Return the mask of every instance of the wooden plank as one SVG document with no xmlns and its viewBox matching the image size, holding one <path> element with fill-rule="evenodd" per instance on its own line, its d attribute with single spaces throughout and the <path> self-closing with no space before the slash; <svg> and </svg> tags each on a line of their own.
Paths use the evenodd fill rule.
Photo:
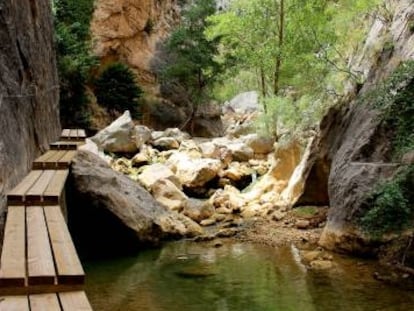
<svg viewBox="0 0 414 311">
<path fill-rule="evenodd" d="M 41 204 L 43 200 L 43 194 L 45 191 L 56 172 L 57 171 L 49 170 L 44 170 L 46 171 L 42 171 L 42 174 L 31 188 L 27 191 L 25 199 L 25 203 L 28 204 Z"/>
<path fill-rule="evenodd" d="M 71 129 L 70 132 L 69 136 L 71 139 L 75 138 L 75 140 L 78 136 L 78 132 L 77 129 Z"/>
<path fill-rule="evenodd" d="M 66 223 L 59 206 L 45 206 L 44 208 L 48 230 L 54 256 L 57 271 L 58 283 L 61 284 L 84 284 L 85 274 L 78 256 Z"/>
<path fill-rule="evenodd" d="M 66 150 L 53 150 L 52 149 L 53 155 L 51 156 L 46 160 L 42 162 L 36 160 L 33 164 L 33 168 L 36 169 L 47 169 L 51 170 L 58 169 L 58 164 L 60 159 L 64 156 L 65 156 L 68 151 Z"/>
<path fill-rule="evenodd" d="M 35 159 L 35 162 L 42 162 L 46 161 L 55 154 L 56 151 L 48 150 L 48 151 L 39 157 Z"/>
<path fill-rule="evenodd" d="M 49 151 L 45 153 L 45 154 L 38 158 L 33 162 L 33 168 L 34 170 L 43 169 L 52 169 L 54 168 L 53 165 L 47 164 L 45 163 L 52 163 L 57 161 L 53 160 L 57 157 L 59 158 L 62 156 L 61 151 L 49 150 Z"/>
<path fill-rule="evenodd" d="M 81 138 L 86 138 L 86 134 L 84 129 L 78 129 L 78 137 Z"/>
<path fill-rule="evenodd" d="M 63 129 L 61 135 L 61 136 L 66 138 L 69 137 L 70 131 L 70 129 Z"/>
<path fill-rule="evenodd" d="M 28 191 L 41 175 L 43 171 L 31 171 L 18 185 L 7 194 L 7 200 L 9 205 L 21 205 L 24 201 L 26 192 Z"/>
<path fill-rule="evenodd" d="M 59 298 L 62 306 L 62 310 L 67 311 L 91 311 L 93 310 L 84 291 L 78 291 L 74 292 L 71 292 L 59 293 Z"/>
<path fill-rule="evenodd" d="M 61 310 L 57 294 L 53 293 L 49 294 L 29 295 L 30 307 L 31 311 L 59 311 Z"/>
<path fill-rule="evenodd" d="M 3 248 L 1 256 L 0 281 L 0 286 L 24 286 L 26 277 L 26 258 L 25 247 L 26 243 L 25 238 L 25 206 L 13 206 L 8 208 L 8 212 L 4 234 Z"/>
<path fill-rule="evenodd" d="M 52 253 L 45 219 L 43 209 L 40 205 L 26 208 L 27 232 L 27 242 L 28 274 L 28 285 L 47 284 L 55 284 L 55 271 Z"/>
<path fill-rule="evenodd" d="M 67 166 L 64 168 L 69 167 L 69 166 L 75 156 L 77 152 L 78 151 L 66 151 L 65 155 L 61 158 L 59 159 L 58 163 L 58 167 L 62 167 Z"/>
<path fill-rule="evenodd" d="M 58 170 L 53 177 L 45 191 L 43 195 L 43 203 L 46 204 L 59 204 L 60 200 L 60 197 L 63 191 L 69 172 L 69 170 Z"/>
<path fill-rule="evenodd" d="M 30 311 L 29 306 L 29 301 L 27 296 L 26 295 L 24 296 L 12 296 L 0 297 L 0 310 L 9 311 Z"/>
</svg>

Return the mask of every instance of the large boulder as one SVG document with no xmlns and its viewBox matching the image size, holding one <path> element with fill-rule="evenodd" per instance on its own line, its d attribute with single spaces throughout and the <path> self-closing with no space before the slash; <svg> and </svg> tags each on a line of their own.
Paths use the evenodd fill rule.
<svg viewBox="0 0 414 311">
<path fill-rule="evenodd" d="M 171 210 L 181 212 L 186 206 L 188 201 L 188 197 L 182 192 L 180 188 L 168 179 L 160 179 L 154 183 L 151 187 L 151 192 L 154 198 L 161 204 Z"/>
<path fill-rule="evenodd" d="M 142 125 L 139 125 L 135 126 L 134 136 L 137 148 L 139 148 L 148 142 L 151 138 L 151 130 L 147 127 Z"/>
<path fill-rule="evenodd" d="M 74 192 L 78 198 L 77 205 L 69 205 L 69 213 L 78 214 L 77 221 L 84 225 L 89 223 L 88 227 L 83 229 L 89 231 L 88 235 L 96 235 L 98 228 L 104 231 L 99 233 L 104 236 L 116 235 L 120 232 L 110 231 L 116 227 L 125 231 L 130 239 L 140 242 L 155 242 L 163 238 L 171 237 L 192 236 L 199 234 L 201 230 L 197 224 L 188 218 L 168 209 L 160 204 L 143 188 L 127 177 L 111 169 L 107 164 L 94 154 L 80 150 L 75 158 L 72 167 L 72 184 L 74 188 Z M 105 220 L 105 227 L 100 223 L 100 219 Z M 87 220 L 88 216 L 93 218 Z"/>
<path fill-rule="evenodd" d="M 274 143 L 275 143 L 275 139 L 271 137 L 268 137 L 257 134 L 250 134 L 248 135 L 243 136 L 240 138 L 248 147 L 252 148 L 255 154 L 267 154 L 271 152 L 272 152 Z"/>
<path fill-rule="evenodd" d="M 192 159 L 188 157 L 183 154 L 180 159 L 176 164 L 176 174 L 182 185 L 191 188 L 201 187 L 211 180 L 216 177 L 220 169 L 222 164 L 219 160 L 202 158 L 200 159 Z"/>
<path fill-rule="evenodd" d="M 210 218 L 215 212 L 215 210 L 211 203 L 211 202 L 205 200 L 195 199 L 189 199 L 183 211 L 184 215 L 199 223 L 204 220 Z"/>
<path fill-rule="evenodd" d="M 223 113 L 228 113 L 247 114 L 256 112 L 261 111 L 262 108 L 259 103 L 259 98 L 258 93 L 254 91 L 247 92 L 241 93 L 236 96 L 230 101 L 225 103 L 223 107 Z"/>
<path fill-rule="evenodd" d="M 156 163 L 151 165 L 144 168 L 142 172 L 138 177 L 138 180 L 146 189 L 151 190 L 155 183 L 156 183 L 160 180 L 168 180 L 170 181 L 179 188 L 182 188 L 179 179 L 175 175 L 170 168 L 163 164 L 159 163 Z"/>
<path fill-rule="evenodd" d="M 133 122 L 129 111 L 125 111 L 125 113 L 107 127 L 96 134 L 95 136 L 91 137 L 91 140 L 97 144 L 99 148 L 107 152 L 120 153 L 132 153 L 137 152 L 138 148 L 136 142 L 134 138 L 135 134 L 135 126 Z"/>
<path fill-rule="evenodd" d="M 254 153 L 253 149 L 243 142 L 234 141 L 236 142 L 232 142 L 226 147 L 230 150 L 234 160 L 243 162 L 244 161 L 248 161 L 254 157 Z"/>
</svg>

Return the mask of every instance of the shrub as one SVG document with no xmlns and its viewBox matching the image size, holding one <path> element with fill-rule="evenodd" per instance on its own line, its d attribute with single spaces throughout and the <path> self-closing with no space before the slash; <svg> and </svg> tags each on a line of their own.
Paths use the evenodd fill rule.
<svg viewBox="0 0 414 311">
<path fill-rule="evenodd" d="M 379 237 L 386 233 L 397 232 L 403 230 L 413 221 L 414 211 L 414 194 L 411 189 L 414 189 L 414 164 L 401 170 L 394 179 L 388 182 L 382 184 L 368 196 L 364 204 L 366 212 L 360 220 L 360 224 L 363 230 L 375 237 Z"/>
<path fill-rule="evenodd" d="M 142 95 L 142 90 L 136 85 L 134 73 L 126 65 L 119 63 L 114 63 L 107 67 L 102 73 L 95 83 L 95 94 L 99 104 L 107 108 L 109 112 L 119 112 L 121 113 L 126 110 L 129 110 L 134 118 L 140 118 L 139 99 Z"/>
<path fill-rule="evenodd" d="M 390 78 L 385 81 L 383 85 L 371 92 L 365 97 L 364 101 L 371 103 L 376 108 L 380 111 L 382 121 L 387 130 L 392 134 L 393 138 L 392 143 L 394 156 L 398 157 L 410 150 L 414 149 L 414 61 L 409 61 L 400 65 Z"/>
</svg>

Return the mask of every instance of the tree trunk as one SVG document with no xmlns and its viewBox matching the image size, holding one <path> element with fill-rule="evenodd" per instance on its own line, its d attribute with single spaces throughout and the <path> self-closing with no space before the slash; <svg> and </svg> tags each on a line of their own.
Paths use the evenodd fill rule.
<svg viewBox="0 0 414 311">
<path fill-rule="evenodd" d="M 284 42 L 284 30 L 285 17 L 284 4 L 284 0 L 280 0 L 279 22 L 279 33 L 278 37 L 279 39 L 278 45 L 279 49 L 278 54 L 276 58 L 276 63 L 274 75 L 274 95 L 278 95 L 280 87 L 280 77 L 282 62 L 282 53 Z"/>
</svg>

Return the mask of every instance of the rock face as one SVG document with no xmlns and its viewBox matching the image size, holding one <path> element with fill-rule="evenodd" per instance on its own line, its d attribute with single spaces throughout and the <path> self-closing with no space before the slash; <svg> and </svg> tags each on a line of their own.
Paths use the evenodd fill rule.
<svg viewBox="0 0 414 311">
<path fill-rule="evenodd" d="M 322 129 L 322 140 L 330 141 L 330 147 L 326 159 L 332 163 L 328 183 L 329 196 L 331 209 L 328 216 L 328 222 L 320 241 L 325 247 L 347 251 L 364 251 L 364 240 L 355 223 L 366 195 L 376 187 L 380 181 L 385 181 L 393 176 L 397 169 L 398 165 L 388 163 L 391 149 L 391 145 L 386 133 L 382 127 L 376 112 L 363 105 L 353 104 L 338 111 L 333 109 L 326 117 L 323 123 L 330 127 Z M 336 122 L 326 121 L 330 118 L 335 118 Z"/>
<path fill-rule="evenodd" d="M 99 148 L 107 152 L 122 153 L 132 153 L 138 151 L 137 143 L 134 139 L 135 135 L 135 127 L 133 122 L 129 111 L 125 111 L 125 113 L 107 127 L 90 139 L 97 144 Z"/>
<path fill-rule="evenodd" d="M 157 48 L 157 44 L 165 38 L 170 32 L 172 28 L 179 20 L 179 7 L 176 0 L 165 0 L 161 1 L 155 0 L 99 0 L 95 2 L 95 9 L 91 25 L 95 53 L 102 59 L 103 63 L 119 59 L 127 63 L 137 74 L 139 85 L 145 88 L 148 93 L 157 93 L 156 77 L 152 71 L 150 65 Z"/>
<path fill-rule="evenodd" d="M 24 0 L 20 1 L 0 1 L 0 37 L 1 41 L 0 58 L 0 132 L 0 217 L 4 211 L 4 193 L 18 183 L 30 168 L 33 159 L 48 148 L 48 144 L 58 138 L 60 131 L 58 99 L 59 93 L 53 39 L 52 14 L 49 1 L 34 1 Z"/>
<path fill-rule="evenodd" d="M 322 135 L 321 140 L 322 150 L 320 159 L 331 164 L 328 183 L 328 189 L 331 209 L 328 216 L 328 221 L 320 241 L 322 245 L 332 249 L 355 252 L 365 252 L 367 240 L 357 227 L 356 223 L 363 199 L 381 181 L 385 181 L 395 174 L 398 165 L 390 163 L 391 139 L 389 133 L 381 126 L 376 112 L 367 106 L 352 102 L 341 109 L 332 109 L 322 123 Z M 362 72 L 366 81 L 361 90 L 362 94 L 392 72 L 400 62 L 414 58 L 414 35 L 409 26 L 414 15 L 414 8 L 411 0 L 386 1 L 387 8 L 392 15 L 387 22 L 379 18 L 374 21 L 362 52 L 351 59 L 355 72 Z M 382 43 L 382 49 L 377 47 Z"/>
<path fill-rule="evenodd" d="M 202 232 L 199 226 L 188 218 L 170 210 L 159 204 L 146 190 L 124 175 L 114 171 L 103 161 L 92 153 L 80 151 L 74 160 L 72 172 L 72 183 L 78 198 L 76 205 L 71 204 L 70 209 L 76 216 L 77 221 L 83 224 L 73 225 L 74 230 L 88 222 L 95 224 L 90 228 L 82 228 L 92 230 L 106 230 L 113 234 L 118 234 L 111 230 L 117 227 L 121 227 L 120 232 L 127 232 L 133 243 L 144 242 L 152 243 L 164 238 L 172 237 L 193 236 Z M 99 222 L 103 214 L 107 215 L 111 220 L 103 229 L 103 224 Z M 104 232 L 86 234 L 88 235 L 99 234 L 108 234 Z"/>
</svg>

